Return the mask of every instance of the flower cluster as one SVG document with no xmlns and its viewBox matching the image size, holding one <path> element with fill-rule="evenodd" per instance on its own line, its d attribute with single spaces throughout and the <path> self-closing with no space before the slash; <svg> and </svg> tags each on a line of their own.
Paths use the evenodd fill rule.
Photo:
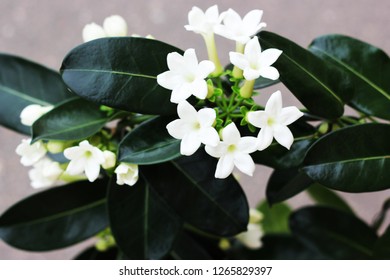
<svg viewBox="0 0 390 280">
<path fill-rule="evenodd" d="M 173 121 L 167 125 L 167 130 L 172 137 L 181 140 L 180 151 L 182 155 L 190 156 L 195 153 L 202 144 L 209 155 L 218 159 L 215 178 L 226 178 L 233 172 L 234 166 L 247 175 L 252 175 L 255 169 L 255 164 L 250 154 L 256 151 L 261 151 L 267 148 L 274 139 L 289 150 L 295 138 L 287 126 L 301 117 L 303 113 L 293 106 L 282 108 L 282 97 L 280 91 L 273 93 L 264 108 L 258 108 L 252 98 L 255 80 L 262 77 L 276 81 L 279 77 L 279 72 L 273 65 L 282 53 L 281 50 L 272 48 L 262 51 L 257 34 L 266 24 L 261 21 L 263 13 L 260 9 L 251 11 L 242 18 L 232 9 L 219 14 L 218 8 L 216 4 L 204 12 L 197 7 L 193 7 L 188 16 L 189 23 L 185 28 L 203 36 L 208 52 L 209 60 L 204 60 L 199 62 L 194 49 L 188 49 L 182 54 L 175 52 L 168 54 L 167 59 L 168 70 L 158 75 L 157 80 L 159 85 L 172 91 L 170 102 L 177 104 L 177 111 L 179 119 Z M 215 42 L 214 33 L 236 42 L 236 50 L 229 53 L 230 62 L 234 66 L 232 70 L 224 70 L 219 60 Z M 252 128 L 261 128 L 257 136 L 241 136 L 240 130 L 237 124 L 248 125 Z M 227 92 L 222 83 L 229 83 L 231 90 Z M 197 101 L 191 104 L 188 100 L 193 95 Z"/>
</svg>

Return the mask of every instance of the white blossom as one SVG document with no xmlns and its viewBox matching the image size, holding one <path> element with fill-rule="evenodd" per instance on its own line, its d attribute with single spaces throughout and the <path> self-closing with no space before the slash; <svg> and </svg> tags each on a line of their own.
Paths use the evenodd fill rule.
<svg viewBox="0 0 390 280">
<path fill-rule="evenodd" d="M 91 23 L 84 26 L 82 33 L 83 41 L 86 42 L 101 38 L 103 38 L 107 36 L 102 26 L 99 25 L 95 23 Z"/>
<path fill-rule="evenodd" d="M 102 166 L 105 169 L 109 169 L 114 167 L 116 163 L 116 154 L 108 150 L 105 150 L 103 153 L 105 160 Z"/>
<path fill-rule="evenodd" d="M 260 151 L 265 149 L 272 143 L 273 137 L 280 144 L 289 150 L 294 140 L 294 138 L 290 130 L 287 126 L 303 116 L 303 113 L 299 111 L 299 109 L 293 106 L 282 108 L 282 97 L 280 91 L 276 91 L 270 97 L 266 104 L 265 110 L 250 112 L 247 115 L 248 122 L 254 126 L 260 128 L 260 131 L 258 135 L 258 148 Z"/>
<path fill-rule="evenodd" d="M 127 24 L 125 20 L 121 16 L 115 15 L 105 18 L 103 23 L 103 27 L 95 23 L 86 24 L 82 32 L 83 41 L 86 42 L 100 38 L 108 37 L 127 36 Z"/>
<path fill-rule="evenodd" d="M 53 106 L 49 105 L 50 106 L 44 106 L 37 104 L 32 104 L 27 106 L 21 111 L 20 115 L 21 123 L 27 126 L 32 126 L 33 123 L 43 115 L 53 109 Z"/>
<path fill-rule="evenodd" d="M 205 99 L 208 92 L 207 84 L 205 79 L 213 71 L 215 67 L 213 62 L 206 60 L 202 61 L 199 63 L 194 49 L 187 49 L 183 56 L 176 52 L 169 53 L 167 57 L 167 62 L 169 70 L 157 76 L 157 81 L 160 86 L 172 90 L 171 98 L 171 102 L 176 103 L 185 100 L 192 95 L 196 96 L 200 99 Z"/>
<path fill-rule="evenodd" d="M 127 184 L 125 185 L 133 186 L 138 180 L 139 176 L 138 165 L 136 164 L 125 163 L 121 162 L 117 167 L 114 172 L 117 174 L 117 180 L 116 182 L 118 185 L 122 185 Z"/>
<path fill-rule="evenodd" d="M 180 119 L 177 119 L 171 122 L 167 126 L 167 130 L 171 136 L 177 139 L 181 139 L 180 152 L 183 155 L 192 155 L 199 148 L 202 143 L 211 146 L 216 146 L 219 141 L 219 137 L 218 133 L 213 126 L 216 118 L 216 111 L 210 108 L 203 108 L 198 111 L 185 100 L 179 103 L 177 109 L 178 115 Z"/>
<path fill-rule="evenodd" d="M 227 11 L 222 13 L 221 16 L 223 20 L 223 24 L 214 27 L 214 31 L 215 33 L 224 37 L 235 41 L 241 44 L 246 44 L 250 39 L 254 35 L 259 32 L 261 28 L 266 27 L 266 23 L 260 21 L 263 14 L 263 10 L 253 10 L 246 14 L 242 20 L 239 14 L 232 9 L 230 9 Z"/>
<path fill-rule="evenodd" d="M 103 152 L 99 149 L 91 145 L 88 140 L 84 140 L 77 146 L 68 148 L 64 150 L 64 156 L 70 160 L 69 164 L 66 171 L 69 175 L 79 175 L 84 172 L 90 182 L 94 181 L 98 178 L 100 171 L 100 165 L 105 162 L 105 158 Z"/>
<path fill-rule="evenodd" d="M 18 145 L 16 149 L 16 153 L 21 157 L 20 161 L 22 165 L 27 166 L 31 166 L 38 162 L 41 159 L 46 155 L 47 151 L 42 141 L 38 141 L 32 144 L 31 143 L 31 139 L 22 139 L 22 143 Z"/>
<path fill-rule="evenodd" d="M 254 208 L 250 208 L 249 217 L 249 221 L 246 232 L 243 232 L 235 236 L 237 240 L 238 240 L 245 246 L 250 249 L 256 249 L 260 248 L 262 244 L 261 239 L 264 234 L 263 230 L 260 224 L 259 224 L 263 218 L 263 214 L 256 209 Z"/>
<path fill-rule="evenodd" d="M 236 52 L 230 52 L 229 55 L 231 63 L 239 68 L 243 70 L 243 75 L 246 80 L 255 80 L 261 76 L 270 79 L 275 80 L 279 78 L 279 72 L 275 67 L 271 66 L 278 58 L 282 53 L 282 51 L 274 48 L 271 48 L 261 52 L 261 48 L 257 37 L 253 37 L 245 46 L 244 54 Z"/>
<path fill-rule="evenodd" d="M 46 157 L 39 161 L 34 165 L 33 169 L 30 170 L 28 174 L 31 181 L 31 186 L 34 188 L 39 188 L 55 186 L 60 183 L 59 178 L 63 172 L 63 169 L 61 168 L 59 163 L 52 160 Z"/>
<path fill-rule="evenodd" d="M 216 147 L 206 145 L 206 152 L 213 157 L 219 158 L 215 174 L 215 177 L 223 179 L 229 176 L 232 172 L 235 166 L 242 172 L 248 175 L 252 176 L 255 169 L 255 165 L 253 160 L 249 154 L 257 150 L 257 141 L 255 137 L 245 136 L 247 137 L 241 137 L 240 133 L 234 123 L 231 123 L 222 130 L 222 139 Z"/>
<path fill-rule="evenodd" d="M 188 14 L 188 18 L 189 24 L 185 26 L 186 30 L 195 32 L 204 36 L 208 37 L 214 34 L 214 27 L 220 24 L 221 20 L 218 9 L 218 5 L 213 5 L 204 12 L 198 7 L 193 7 Z"/>
</svg>

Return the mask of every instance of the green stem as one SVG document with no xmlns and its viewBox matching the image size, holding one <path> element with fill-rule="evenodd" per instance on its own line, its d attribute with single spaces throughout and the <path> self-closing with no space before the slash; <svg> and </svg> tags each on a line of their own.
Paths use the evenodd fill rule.
<svg viewBox="0 0 390 280">
<path fill-rule="evenodd" d="M 240 93 L 241 97 L 246 98 L 250 98 L 252 95 L 255 82 L 255 80 L 246 80 L 240 91 Z"/>
</svg>

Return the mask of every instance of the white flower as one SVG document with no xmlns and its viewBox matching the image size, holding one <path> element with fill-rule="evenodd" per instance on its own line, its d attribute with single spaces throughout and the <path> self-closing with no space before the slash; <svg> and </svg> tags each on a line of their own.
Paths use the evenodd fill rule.
<svg viewBox="0 0 390 280">
<path fill-rule="evenodd" d="M 36 188 L 49 187 L 54 186 L 61 182 L 57 181 L 63 172 L 63 169 L 61 168 L 59 163 L 52 160 L 48 158 L 43 158 L 35 164 L 33 169 L 30 170 L 28 174 L 31 181 L 31 187 Z"/>
<path fill-rule="evenodd" d="M 127 24 L 126 22 L 121 16 L 117 15 L 112 15 L 112 16 L 105 18 L 104 22 L 103 23 L 103 28 L 107 36 L 109 37 L 126 36 L 127 34 Z"/>
<path fill-rule="evenodd" d="M 91 145 L 88 140 L 84 140 L 77 146 L 68 148 L 64 150 L 64 156 L 70 160 L 69 164 L 66 171 L 69 175 L 77 175 L 82 174 L 85 170 L 85 173 L 89 181 L 91 182 L 95 181 L 98 177 L 100 172 L 100 165 L 105 162 L 105 158 L 103 152 L 99 149 Z"/>
<path fill-rule="evenodd" d="M 204 36 L 208 37 L 214 33 L 214 27 L 220 24 L 221 20 L 219 16 L 218 7 L 219 6 L 215 5 L 210 7 L 204 13 L 199 7 L 193 7 L 191 11 L 189 12 L 188 17 L 189 24 L 185 26 L 186 30 L 195 32 Z"/>
<path fill-rule="evenodd" d="M 294 140 L 294 138 L 291 132 L 287 126 L 300 118 L 303 114 L 299 109 L 293 106 L 282 108 L 282 97 L 280 91 L 276 91 L 270 97 L 266 104 L 265 110 L 260 111 L 250 112 L 247 115 L 247 119 L 249 123 L 261 129 L 258 135 L 259 144 L 258 149 L 261 151 L 268 147 L 272 143 L 273 137 L 280 144 L 289 150 Z"/>
<path fill-rule="evenodd" d="M 271 48 L 261 52 L 261 48 L 257 37 L 254 37 L 246 44 L 245 49 L 243 54 L 236 52 L 230 52 L 229 54 L 231 63 L 244 71 L 243 73 L 245 80 L 255 80 L 261 76 L 270 79 L 275 80 L 279 78 L 279 73 L 277 69 L 271 66 L 278 58 L 282 53 L 282 51 L 274 48 Z"/>
<path fill-rule="evenodd" d="M 94 40 L 99 38 L 103 38 L 107 36 L 102 26 L 99 25 L 95 23 L 91 23 L 84 26 L 82 33 L 83 41 L 86 42 Z"/>
<path fill-rule="evenodd" d="M 263 214 L 256 209 L 254 208 L 250 208 L 249 215 L 249 223 L 247 227 L 247 231 L 239 234 L 235 236 L 242 244 L 251 249 L 256 249 L 260 248 L 262 244 L 261 242 L 261 238 L 264 234 L 261 226 L 259 223 L 263 218 Z"/>
<path fill-rule="evenodd" d="M 266 23 L 260 21 L 263 14 L 263 10 L 252 10 L 241 19 L 238 13 L 231 9 L 227 11 L 222 13 L 221 15 L 224 24 L 222 25 L 215 26 L 214 31 L 215 33 L 224 37 L 235 41 L 241 44 L 246 44 L 250 39 L 254 35 L 262 28 L 266 26 Z"/>
<path fill-rule="evenodd" d="M 200 147 L 201 143 L 212 146 L 216 146 L 219 141 L 219 137 L 218 133 L 213 126 L 216 118 L 216 111 L 210 108 L 203 108 L 198 111 L 185 100 L 178 104 L 177 111 L 180 118 L 171 122 L 167 125 L 167 129 L 170 135 L 177 139 L 181 139 L 180 152 L 183 155 L 192 155 Z"/>
<path fill-rule="evenodd" d="M 83 41 L 86 42 L 96 39 L 101 38 L 108 37 L 127 36 L 127 24 L 125 20 L 121 16 L 117 15 L 115 15 L 105 18 L 103 23 L 103 27 L 95 23 L 91 23 L 86 25 L 83 29 L 82 33 Z"/>
<path fill-rule="evenodd" d="M 215 177 L 223 179 L 229 176 L 232 172 L 235 166 L 242 172 L 248 175 L 252 176 L 255 169 L 255 165 L 253 160 L 249 154 L 257 150 L 257 139 L 254 137 L 241 137 L 239 132 L 235 124 L 231 123 L 222 130 L 222 139 L 216 147 L 206 145 L 206 152 L 213 157 L 219 158 L 215 174 Z"/>
<path fill-rule="evenodd" d="M 131 186 L 133 186 L 137 181 L 139 176 L 138 173 L 138 164 L 120 163 L 118 167 L 114 171 L 117 175 L 117 179 L 116 183 L 119 185 L 123 185 L 125 184 Z"/>
<path fill-rule="evenodd" d="M 105 169 L 109 169 L 114 167 L 116 163 L 116 154 L 110 151 L 106 150 L 103 153 L 105 160 L 102 166 Z"/>
<path fill-rule="evenodd" d="M 207 84 L 205 79 L 213 71 L 215 67 L 213 62 L 206 60 L 198 62 L 194 49 L 187 49 L 183 56 L 176 52 L 169 53 L 167 57 L 167 63 L 170 70 L 162 73 L 157 76 L 157 81 L 160 86 L 172 90 L 171 102 L 176 103 L 185 100 L 192 95 L 196 96 L 200 99 L 205 99 L 208 91 Z"/>
<path fill-rule="evenodd" d="M 46 155 L 47 151 L 42 141 L 38 141 L 32 144 L 31 143 L 31 139 L 23 139 L 21 144 L 18 145 L 16 149 L 16 153 L 20 156 L 21 156 L 21 160 L 20 161 L 22 165 L 27 166 L 31 166 L 38 162 L 41 159 Z"/>
<path fill-rule="evenodd" d="M 36 104 L 32 104 L 27 106 L 21 111 L 20 115 L 21 123 L 27 126 L 31 126 L 35 121 L 48 112 L 53 109 L 53 106 L 44 106 Z"/>
</svg>

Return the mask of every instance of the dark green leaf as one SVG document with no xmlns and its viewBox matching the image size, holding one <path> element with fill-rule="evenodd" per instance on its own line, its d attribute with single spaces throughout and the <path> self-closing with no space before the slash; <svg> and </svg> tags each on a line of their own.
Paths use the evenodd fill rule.
<svg viewBox="0 0 390 280">
<path fill-rule="evenodd" d="M 82 252 L 73 259 L 78 260 L 117 260 L 118 250 L 116 247 L 111 248 L 106 251 L 99 251 L 93 246 L 88 248 Z"/>
<path fill-rule="evenodd" d="M 214 176 L 216 165 L 216 161 L 201 150 L 192 156 L 180 158 L 174 161 L 157 165 L 143 166 L 143 171 L 147 181 L 181 217 L 186 222 L 199 229 L 208 233 L 220 236 L 232 236 L 246 230 L 249 217 L 249 210 L 245 194 L 235 179 L 231 176 L 226 179 L 216 179 Z"/>
<path fill-rule="evenodd" d="M 259 77 L 259 78 L 255 80 L 254 88 L 255 90 L 265 88 L 279 83 L 281 81 L 277 80 L 271 80 L 263 77 Z"/>
<path fill-rule="evenodd" d="M 37 251 L 42 251 L 58 249 L 71 245 L 86 239 L 94 235 L 108 226 L 106 214 L 106 202 L 105 198 L 107 182 L 103 180 L 92 183 L 83 181 L 60 187 L 53 188 L 33 195 L 21 201 L 10 208 L 0 217 L 0 237 L 7 243 L 15 247 L 26 250 Z"/>
<path fill-rule="evenodd" d="M 312 52 L 323 59 L 334 64 L 344 71 L 349 75 L 349 81 L 354 89 L 351 101 L 352 106 L 365 113 L 386 119 L 390 119 L 390 78 L 390 58 L 385 52 L 369 44 L 347 36 L 333 34 L 319 37 L 314 40 L 309 47 Z"/>
<path fill-rule="evenodd" d="M 388 226 L 384 234 L 381 236 L 380 237 L 375 245 L 374 252 L 374 259 L 384 259 L 389 260 L 390 258 L 390 226 Z"/>
<path fill-rule="evenodd" d="M 324 207 L 307 207 L 297 211 L 290 216 L 290 228 L 295 237 L 309 248 L 322 254 L 331 259 L 370 259 L 372 256 L 374 245 L 377 239 L 376 233 L 367 225 L 356 217 L 346 212 Z"/>
<path fill-rule="evenodd" d="M 276 48 L 282 50 L 282 54 L 274 64 L 280 74 L 280 80 L 302 103 L 310 112 L 316 115 L 331 119 L 337 118 L 343 114 L 344 108 L 343 100 L 348 100 L 350 92 L 349 84 L 346 82 L 346 78 L 341 71 L 332 64 L 321 59 L 307 50 L 297 45 L 293 42 L 287 39 L 272 33 L 263 31 L 257 35 L 263 48 Z"/>
<path fill-rule="evenodd" d="M 157 117 L 147 122 L 143 123 L 130 132 L 127 136 L 125 136 L 119 146 L 119 161 L 138 164 L 155 164 L 171 160 L 181 156 L 180 151 L 180 140 L 178 140 L 169 135 L 167 131 L 166 126 L 171 119 L 161 117 Z"/>
<path fill-rule="evenodd" d="M 208 260 L 212 258 L 204 248 L 189 234 L 184 231 L 182 231 L 177 238 L 177 239 L 171 252 L 171 256 L 177 260 Z"/>
<path fill-rule="evenodd" d="M 75 98 L 59 105 L 49 112 L 40 118 L 33 124 L 32 129 L 33 141 L 42 140 L 79 140 L 84 139 L 98 132 L 110 119 L 105 112 L 99 111 L 99 106 L 83 99 Z"/>
<path fill-rule="evenodd" d="M 299 172 L 296 167 L 291 169 L 279 169 L 274 171 L 271 176 L 268 182 L 266 189 L 266 194 L 267 200 L 270 205 L 286 200 L 298 194 L 309 187 L 313 182 L 306 174 Z"/>
<path fill-rule="evenodd" d="M 339 196 L 333 191 L 319 184 L 314 183 L 314 184 L 310 186 L 307 190 L 308 193 L 313 200 L 319 205 L 325 206 L 333 208 L 350 213 L 354 213 L 350 206 L 346 203 L 346 201 Z"/>
<path fill-rule="evenodd" d="M 73 96 L 67 89 L 59 74 L 45 67 L 19 57 L 4 54 L 0 54 L 0 124 L 21 133 L 29 134 L 31 128 L 20 123 L 20 112 L 27 106 L 33 104 L 37 104 L 46 106 L 56 104 L 64 100 Z"/>
<path fill-rule="evenodd" d="M 338 190 L 349 192 L 368 192 L 386 189 L 390 187 L 390 147 L 389 143 L 390 135 L 390 125 L 384 124 L 365 124 L 348 127 L 338 130 L 324 136 L 311 146 L 305 158 L 303 171 L 313 180 L 327 187 Z"/>
<path fill-rule="evenodd" d="M 85 99 L 112 107 L 138 113 L 167 115 L 176 113 L 176 105 L 170 102 L 170 92 L 157 84 L 157 75 L 168 70 L 166 61 L 168 53 L 173 52 L 183 53 L 179 49 L 159 41 L 142 38 L 128 37 L 113 37 L 94 40 L 76 47 L 64 59 L 61 69 L 63 80 L 74 92 Z"/>
<path fill-rule="evenodd" d="M 160 259 L 166 255 L 171 249 L 175 240 L 176 236 L 181 228 L 181 221 L 159 195 L 151 188 L 149 183 L 141 177 L 133 187 L 125 186 L 121 186 L 111 183 L 108 196 L 108 207 L 111 231 L 119 248 L 128 259 Z"/>
<path fill-rule="evenodd" d="M 256 208 L 265 216 L 261 221 L 262 228 L 265 234 L 280 234 L 289 232 L 288 221 L 289 216 L 291 212 L 291 210 L 289 206 L 283 203 L 276 204 L 270 207 L 266 201 L 264 201 Z"/>
</svg>

